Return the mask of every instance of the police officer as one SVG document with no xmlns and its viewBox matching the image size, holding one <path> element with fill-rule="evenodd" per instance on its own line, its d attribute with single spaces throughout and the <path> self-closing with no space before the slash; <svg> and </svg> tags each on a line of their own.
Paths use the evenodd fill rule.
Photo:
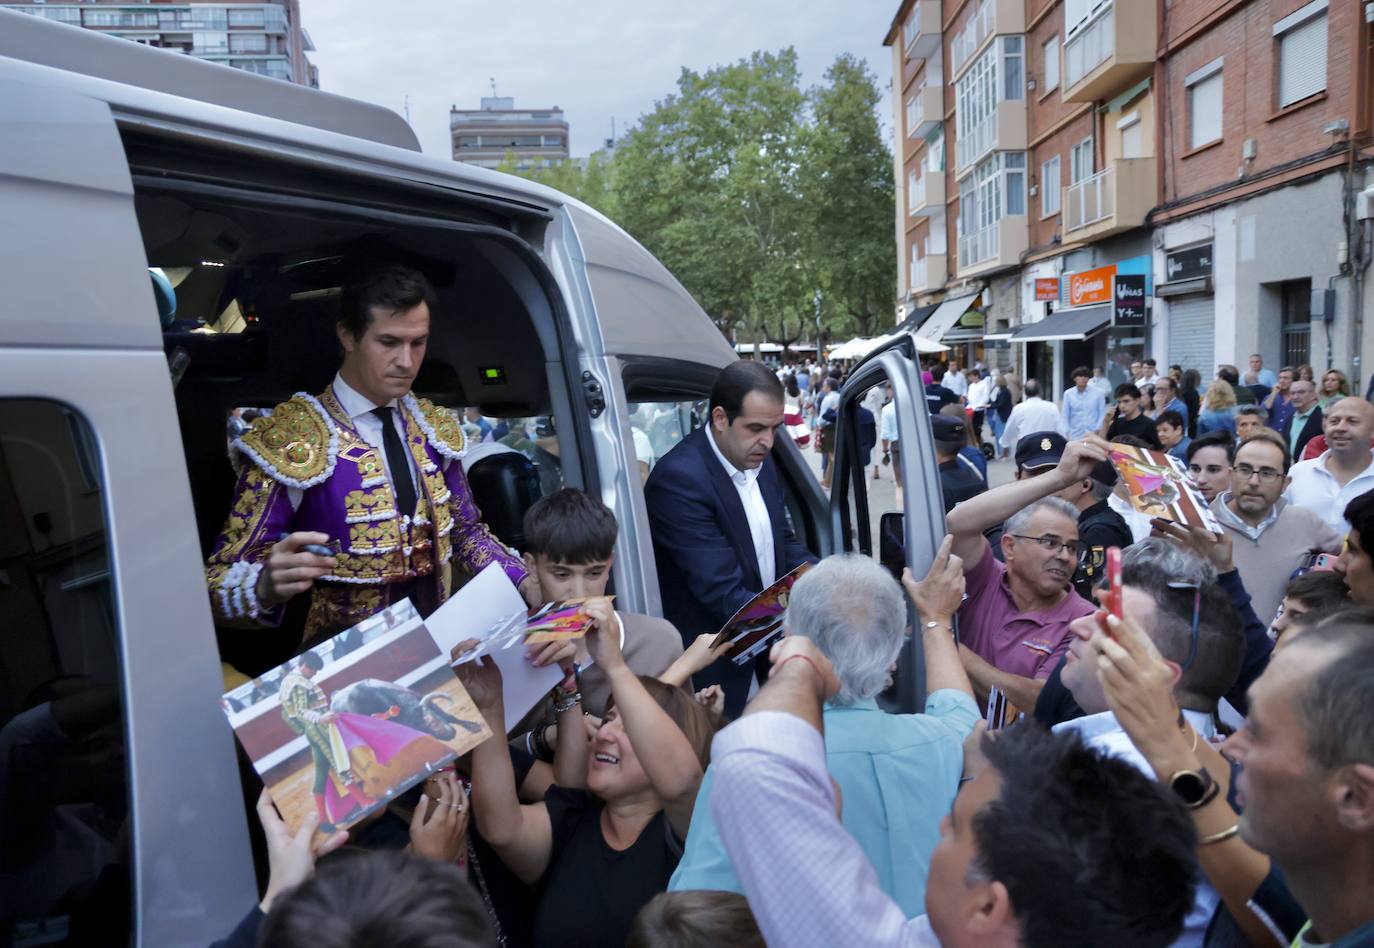
<svg viewBox="0 0 1374 948">
<path fill-rule="evenodd" d="M 938 462 L 945 513 L 949 513 L 958 503 L 984 492 L 988 489 L 982 474 L 968 458 L 961 455 L 960 451 L 968 444 L 967 428 L 961 419 L 937 413 L 931 417 L 935 450 Z"/>
</svg>

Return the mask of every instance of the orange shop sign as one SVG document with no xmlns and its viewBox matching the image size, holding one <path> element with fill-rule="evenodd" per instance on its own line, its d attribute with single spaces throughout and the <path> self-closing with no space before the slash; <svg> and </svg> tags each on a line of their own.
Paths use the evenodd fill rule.
<svg viewBox="0 0 1374 948">
<path fill-rule="evenodd" d="M 1113 283 L 1116 269 L 1115 264 L 1072 274 L 1069 278 L 1069 305 L 1074 307 L 1094 304 L 1111 303 L 1113 299 Z"/>
<path fill-rule="evenodd" d="M 1058 299 L 1060 293 L 1059 280 L 1055 278 L 1036 278 L 1034 283 L 1035 301 L 1052 301 Z"/>
</svg>

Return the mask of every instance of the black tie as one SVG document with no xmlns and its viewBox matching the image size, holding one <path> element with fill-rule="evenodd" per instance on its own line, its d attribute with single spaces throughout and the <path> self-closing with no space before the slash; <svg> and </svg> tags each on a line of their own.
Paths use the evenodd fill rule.
<svg viewBox="0 0 1374 948">
<path fill-rule="evenodd" d="M 398 512 L 407 516 L 413 516 L 416 511 L 417 497 L 412 479 L 410 462 L 393 422 L 393 408 L 386 406 L 374 409 L 372 413 L 382 421 L 383 445 L 399 510 Z"/>
</svg>

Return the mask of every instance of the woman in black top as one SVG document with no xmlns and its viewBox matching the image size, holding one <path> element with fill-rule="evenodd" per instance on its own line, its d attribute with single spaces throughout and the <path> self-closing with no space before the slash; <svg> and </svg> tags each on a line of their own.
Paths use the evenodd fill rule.
<svg viewBox="0 0 1374 948">
<path fill-rule="evenodd" d="M 1201 381 L 1200 373 L 1195 369 L 1190 369 L 1183 371 L 1178 394 L 1188 409 L 1188 436 L 1192 438 L 1197 437 L 1197 420 L 1199 415 L 1201 398 L 1199 392 Z"/>
<path fill-rule="evenodd" d="M 511 870 L 527 883 L 538 883 L 538 904 L 534 919 L 534 941 L 541 946 L 599 946 L 624 944 L 636 913 L 657 893 L 665 890 L 679 858 L 715 730 L 713 717 L 685 690 L 633 674 L 621 654 L 619 621 L 606 600 L 585 607 L 596 623 L 586 638 L 589 651 L 611 683 L 612 702 L 594 739 L 589 742 L 573 695 L 561 697 L 556 769 L 561 784 L 550 788 L 542 804 L 522 805 L 517 796 L 507 743 L 491 739 L 473 750 L 473 805 L 479 830 Z M 459 666 L 465 685 L 495 731 L 504 720 L 499 670 L 492 661 Z"/>
</svg>

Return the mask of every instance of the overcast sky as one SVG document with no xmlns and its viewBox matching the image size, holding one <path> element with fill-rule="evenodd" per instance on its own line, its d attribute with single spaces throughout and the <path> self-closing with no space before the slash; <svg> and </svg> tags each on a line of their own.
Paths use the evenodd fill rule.
<svg viewBox="0 0 1374 948">
<path fill-rule="evenodd" d="M 475 109 L 495 78 L 498 95 L 514 97 L 516 108 L 562 107 L 570 124 L 572 155 L 587 156 L 610 136 L 613 116 L 618 134 L 673 90 L 682 66 L 698 71 L 744 58 L 757 49 L 797 48 L 804 86 L 820 83 L 837 53 L 848 52 L 867 60 L 885 94 L 879 112 L 890 130 L 891 50 L 881 43 L 899 4 L 894 0 L 827 0 L 809 5 L 779 0 L 702 0 L 689 4 L 644 0 L 477 2 L 470 0 L 302 0 L 302 19 L 318 50 L 310 56 L 319 68 L 321 89 L 383 105 L 403 114 L 408 94 L 410 120 L 426 154 L 451 155 L 448 119 L 450 105 Z"/>
</svg>

